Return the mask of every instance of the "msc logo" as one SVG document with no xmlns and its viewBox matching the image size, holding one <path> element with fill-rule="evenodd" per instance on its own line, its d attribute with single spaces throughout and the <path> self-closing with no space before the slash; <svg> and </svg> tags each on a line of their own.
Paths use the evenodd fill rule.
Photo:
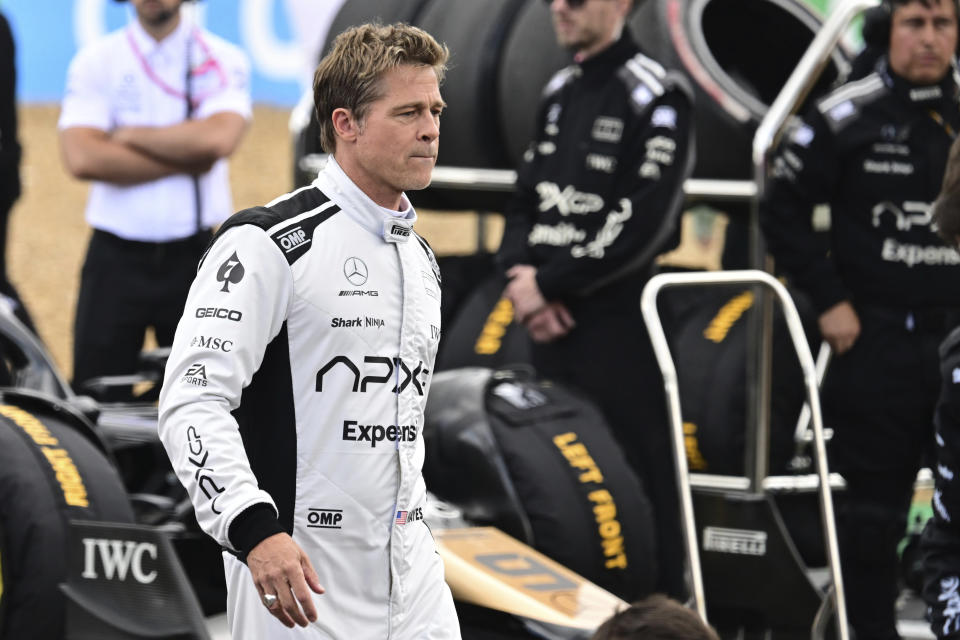
<svg viewBox="0 0 960 640">
<path fill-rule="evenodd" d="M 231 352 L 234 342 L 230 340 L 224 340 L 218 337 L 207 337 L 200 335 L 193 338 L 190 344 L 191 347 L 199 347 L 204 349 L 215 350 L 226 352 Z"/>
<path fill-rule="evenodd" d="M 346 278 L 351 284 L 358 287 L 364 285 L 368 278 L 368 270 L 366 265 L 363 260 L 355 257 L 349 257 L 344 264 L 343 271 Z"/>
<path fill-rule="evenodd" d="M 342 529 L 341 523 L 343 516 L 343 511 L 339 509 L 330 509 L 310 508 L 307 519 L 308 521 L 308 528 L 317 528 L 338 529 Z"/>
<path fill-rule="evenodd" d="M 229 292 L 229 284 L 237 284 L 244 278 L 245 270 L 235 251 L 219 268 L 216 278 L 218 282 L 223 282 L 222 292 Z"/>
<path fill-rule="evenodd" d="M 97 571 L 98 565 L 102 567 L 103 577 L 107 580 L 125 581 L 129 572 L 138 583 L 147 584 L 153 583 L 158 575 L 156 569 L 144 570 L 144 556 L 155 562 L 158 554 L 156 545 L 152 543 L 94 538 L 83 538 L 84 552 L 84 570 L 81 575 L 84 579 L 97 580 L 100 576 Z"/>
<path fill-rule="evenodd" d="M 236 322 L 240 322 L 242 318 L 242 311 L 234 310 L 223 308 L 208 307 L 204 308 L 196 308 L 195 315 L 198 318 L 208 318 L 227 319 Z"/>
<path fill-rule="evenodd" d="M 208 500 L 213 500 L 211 507 L 212 511 L 217 514 L 223 513 L 216 506 L 217 499 L 226 489 L 219 487 L 212 478 L 213 469 L 206 466 L 210 451 L 204 449 L 201 438 L 195 427 L 191 425 L 187 431 L 187 441 L 190 454 L 188 461 L 196 468 L 194 476 L 197 484 Z"/>
<path fill-rule="evenodd" d="M 311 242 L 311 238 L 307 238 L 306 232 L 298 226 L 280 236 L 278 241 L 284 252 L 289 253 L 294 250 Z"/>
<path fill-rule="evenodd" d="M 208 386 L 207 376 L 205 370 L 205 365 L 199 363 L 195 363 L 188 368 L 181 380 L 183 382 L 197 386 L 204 387 Z"/>
<path fill-rule="evenodd" d="M 323 378 L 338 365 L 342 365 L 353 374 L 352 391 L 366 393 L 368 384 L 386 384 L 391 382 L 394 372 L 403 373 L 404 378 L 394 386 L 390 393 L 401 393 L 411 382 L 421 397 L 424 393 L 423 388 L 430 370 L 424 368 L 421 360 L 412 371 L 400 357 L 364 356 L 364 364 L 374 365 L 381 369 L 382 375 L 367 374 L 361 377 L 361 370 L 349 357 L 340 355 L 334 357 L 316 373 L 316 392 L 323 392 Z"/>
</svg>

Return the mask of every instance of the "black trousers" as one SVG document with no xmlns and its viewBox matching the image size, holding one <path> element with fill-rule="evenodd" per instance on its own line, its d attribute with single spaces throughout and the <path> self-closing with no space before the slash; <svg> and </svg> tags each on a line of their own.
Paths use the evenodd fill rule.
<svg viewBox="0 0 960 640">
<path fill-rule="evenodd" d="M 894 604 L 898 594 L 898 566 L 897 545 L 903 537 L 916 474 L 923 459 L 933 451 L 933 415 L 940 387 L 938 347 L 954 318 L 951 314 L 937 312 L 911 313 L 907 311 L 858 307 L 862 332 L 851 351 L 835 357 L 827 373 L 822 394 L 825 424 L 835 431 L 829 450 L 832 470 L 842 473 L 849 488 L 837 497 L 838 536 L 849 618 L 858 640 L 897 639 Z"/>
<path fill-rule="evenodd" d="M 196 273 L 197 264 L 212 236 L 206 231 L 182 240 L 160 243 L 130 241 L 100 230 L 95 230 L 89 245 L 81 276 L 74 331 L 74 366 L 73 387 L 82 392 L 84 382 L 98 376 L 130 374 L 136 372 L 146 329 L 152 326 L 159 346 L 170 346 L 184 307 L 186 297 Z M 102 399 L 123 401 L 130 391 L 119 390 Z"/>
<path fill-rule="evenodd" d="M 589 300 L 570 310 L 578 324 L 571 333 L 556 342 L 533 347 L 533 363 L 539 374 L 578 389 L 599 406 L 621 446 L 628 461 L 642 482 L 653 507 L 659 569 L 656 590 L 682 600 L 686 591 L 684 577 L 685 552 L 679 514 L 679 501 L 663 382 L 639 309 L 639 292 L 635 298 L 614 302 Z"/>
</svg>

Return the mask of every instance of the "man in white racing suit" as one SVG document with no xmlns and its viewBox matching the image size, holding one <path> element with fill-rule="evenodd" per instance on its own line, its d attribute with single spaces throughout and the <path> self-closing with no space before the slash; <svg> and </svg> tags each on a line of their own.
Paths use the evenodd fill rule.
<svg viewBox="0 0 960 640">
<path fill-rule="evenodd" d="M 314 183 L 266 205 L 237 213 L 220 228 L 201 264 L 173 343 L 160 400 L 160 435 L 177 473 L 190 494 L 201 527 L 223 546 L 228 592 L 228 619 L 233 638 L 460 638 L 457 617 L 432 536 L 423 520 L 423 414 L 440 332 L 440 274 L 431 249 L 411 228 L 417 216 L 403 192 L 428 185 L 437 154 L 440 113 L 444 106 L 439 90 L 448 53 L 429 34 L 408 25 L 363 26 L 343 32 L 317 70 L 314 87 L 324 149 L 333 155 Z"/>
</svg>

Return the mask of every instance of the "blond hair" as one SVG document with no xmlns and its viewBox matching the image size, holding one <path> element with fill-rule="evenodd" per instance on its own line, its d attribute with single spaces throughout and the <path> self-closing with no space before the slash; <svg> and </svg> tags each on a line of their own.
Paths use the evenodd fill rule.
<svg viewBox="0 0 960 640">
<path fill-rule="evenodd" d="M 385 73 L 402 65 L 433 67 L 439 83 L 443 81 L 449 54 L 447 47 L 438 43 L 430 34 L 416 27 L 401 22 L 393 25 L 366 24 L 351 28 L 337 35 L 331 50 L 320 62 L 314 76 L 314 103 L 320 126 L 320 142 L 324 152 L 333 153 L 336 147 L 336 136 L 332 122 L 333 111 L 339 108 L 348 109 L 356 120 L 362 122 L 371 103 L 382 97 L 381 80 Z"/>
</svg>

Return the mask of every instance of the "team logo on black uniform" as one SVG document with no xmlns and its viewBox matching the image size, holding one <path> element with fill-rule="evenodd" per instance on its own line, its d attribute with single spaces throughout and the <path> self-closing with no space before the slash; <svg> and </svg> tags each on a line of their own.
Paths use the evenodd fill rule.
<svg viewBox="0 0 960 640">
<path fill-rule="evenodd" d="M 229 284 L 238 284 L 243 278 L 245 274 L 245 270 L 235 251 L 219 268 L 217 275 L 217 282 L 223 282 L 222 292 L 229 292 Z"/>
</svg>

